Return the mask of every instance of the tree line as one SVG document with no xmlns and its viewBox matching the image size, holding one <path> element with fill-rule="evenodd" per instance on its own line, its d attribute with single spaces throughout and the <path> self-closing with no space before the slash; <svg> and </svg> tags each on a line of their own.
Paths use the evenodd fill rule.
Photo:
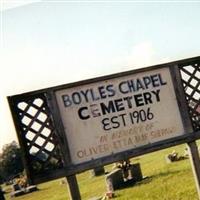
<svg viewBox="0 0 200 200">
<path fill-rule="evenodd" d="M 0 153 L 0 183 L 2 183 L 13 179 L 14 177 L 23 172 L 24 168 L 22 161 L 21 155 L 21 151 L 17 143 L 18 142 L 12 141 L 11 143 L 4 145 L 3 150 L 2 148 L 2 153 Z"/>
</svg>

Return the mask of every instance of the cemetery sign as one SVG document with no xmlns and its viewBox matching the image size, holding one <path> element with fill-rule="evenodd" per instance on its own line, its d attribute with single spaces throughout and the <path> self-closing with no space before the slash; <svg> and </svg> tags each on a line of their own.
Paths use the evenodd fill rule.
<svg viewBox="0 0 200 200">
<path fill-rule="evenodd" d="M 71 159 L 73 164 L 78 164 L 124 151 L 178 136 L 183 134 L 184 130 L 174 88 L 172 79 L 169 68 L 164 68 L 156 69 L 104 80 L 62 89 L 55 92 L 56 98 L 64 127 L 69 146 Z"/>
<path fill-rule="evenodd" d="M 194 90 L 191 94 L 187 94 L 187 86 L 193 78 L 198 83 L 199 79 L 196 75 L 199 69 L 200 57 L 196 57 L 183 60 L 145 68 L 110 75 L 82 81 L 11 96 L 8 99 L 13 119 L 23 154 L 24 162 L 28 177 L 33 183 L 38 183 L 65 176 L 72 176 L 83 171 L 140 155 L 183 143 L 187 143 L 200 138 L 198 121 L 193 121 L 199 117 L 197 110 L 199 104 L 195 96 L 199 91 L 199 83 L 194 86 L 188 86 Z M 190 77 L 188 84 L 181 76 L 181 70 Z M 187 68 L 192 69 L 191 72 L 186 70 Z M 188 111 L 193 114 L 190 117 Z M 194 106 L 189 105 L 193 102 Z"/>
</svg>

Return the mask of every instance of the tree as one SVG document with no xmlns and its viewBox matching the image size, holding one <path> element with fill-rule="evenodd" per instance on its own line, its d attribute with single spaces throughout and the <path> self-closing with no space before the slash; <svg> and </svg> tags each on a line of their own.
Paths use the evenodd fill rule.
<svg viewBox="0 0 200 200">
<path fill-rule="evenodd" d="M 2 167 L 0 162 L 0 183 L 1 185 L 4 181 L 4 179 Z"/>
<path fill-rule="evenodd" d="M 23 171 L 24 169 L 21 157 L 21 151 L 18 145 L 15 141 L 14 141 L 9 144 L 6 144 L 3 148 L 2 154 L 0 156 L 0 173 L 2 178 L 7 180 L 11 177 L 15 176 Z"/>
</svg>

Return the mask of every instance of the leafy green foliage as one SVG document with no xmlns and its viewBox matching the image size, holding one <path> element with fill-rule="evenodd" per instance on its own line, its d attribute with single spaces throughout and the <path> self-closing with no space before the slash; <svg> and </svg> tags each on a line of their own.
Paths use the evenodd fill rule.
<svg viewBox="0 0 200 200">
<path fill-rule="evenodd" d="M 14 141 L 9 144 L 5 145 L 3 148 L 2 154 L 0 154 L 0 171 L 1 177 L 5 180 L 7 180 L 16 175 L 19 173 L 21 173 L 23 170 L 24 169 L 21 157 L 21 153 L 20 149 L 15 141 Z"/>
</svg>

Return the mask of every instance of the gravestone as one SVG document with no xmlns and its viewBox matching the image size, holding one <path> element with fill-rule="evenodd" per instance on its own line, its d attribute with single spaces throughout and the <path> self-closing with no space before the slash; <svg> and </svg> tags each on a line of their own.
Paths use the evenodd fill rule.
<svg viewBox="0 0 200 200">
<path fill-rule="evenodd" d="M 123 174 L 121 169 L 116 169 L 105 176 L 107 177 L 105 178 L 107 187 L 107 191 L 112 191 L 110 192 L 114 191 L 114 190 L 119 188 L 122 187 L 123 183 L 124 183 Z"/>
<path fill-rule="evenodd" d="M 105 170 L 103 166 L 99 166 L 101 167 L 97 167 L 92 170 L 91 171 L 92 178 L 93 176 L 97 176 L 104 175 L 105 174 Z"/>
<path fill-rule="evenodd" d="M 144 178 L 143 177 L 140 165 L 141 164 L 138 163 L 130 165 L 128 172 L 128 179 L 134 182 L 140 181 Z"/>
<path fill-rule="evenodd" d="M 21 188 L 18 184 L 13 184 L 12 189 L 12 191 L 10 195 L 12 197 L 16 197 L 29 193 L 39 190 L 38 189 L 36 185 L 31 185 L 25 188 Z"/>
<path fill-rule="evenodd" d="M 30 193 L 38 190 L 37 186 L 35 185 L 31 185 L 26 188 L 26 193 Z"/>
<path fill-rule="evenodd" d="M 21 189 L 20 185 L 16 183 L 17 184 L 13 184 L 12 186 L 12 190 L 15 191 L 21 190 Z"/>
<path fill-rule="evenodd" d="M 130 184 L 134 183 L 143 179 L 143 177 L 140 165 L 139 163 L 135 163 L 137 164 L 132 164 L 126 169 L 128 170 L 120 169 L 118 168 L 106 175 L 105 179 L 106 181 L 107 191 L 112 192 L 117 189 L 128 186 L 126 185 L 130 183 Z"/>
<path fill-rule="evenodd" d="M 23 195 L 25 192 L 26 191 L 22 190 L 19 184 L 16 183 L 12 185 L 12 188 L 11 197 L 15 197 Z"/>
<path fill-rule="evenodd" d="M 174 152 L 170 153 L 167 155 L 165 157 L 166 162 L 169 163 L 177 161 L 180 161 L 188 158 L 189 156 L 187 147 L 184 151 L 184 155 L 183 156 L 179 156 L 177 152 L 173 151 Z"/>
<path fill-rule="evenodd" d="M 17 190 L 12 192 L 11 193 L 11 197 L 17 197 L 25 194 L 26 193 L 22 190 Z"/>
</svg>

